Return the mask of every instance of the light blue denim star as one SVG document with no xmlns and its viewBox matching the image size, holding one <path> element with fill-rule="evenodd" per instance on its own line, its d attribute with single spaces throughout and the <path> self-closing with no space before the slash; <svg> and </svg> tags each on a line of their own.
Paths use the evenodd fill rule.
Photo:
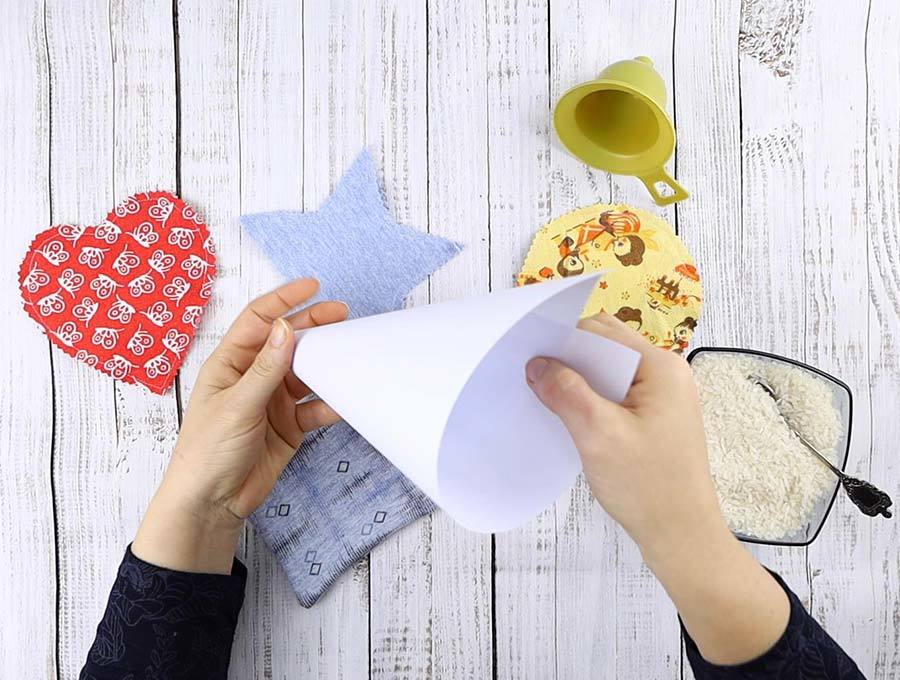
<svg viewBox="0 0 900 680">
<path fill-rule="evenodd" d="M 365 150 L 357 158 L 320 209 L 314 212 L 281 211 L 242 215 L 241 223 L 283 275 L 288 278 L 311 276 L 319 279 L 321 286 L 318 298 L 340 300 L 349 304 L 351 317 L 360 317 L 399 309 L 415 286 L 461 251 L 460 244 L 398 224 L 387 210 L 371 156 Z"/>
</svg>

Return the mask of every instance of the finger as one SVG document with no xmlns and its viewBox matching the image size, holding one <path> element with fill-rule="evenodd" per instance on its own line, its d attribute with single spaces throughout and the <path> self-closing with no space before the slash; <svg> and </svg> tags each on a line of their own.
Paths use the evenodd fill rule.
<svg viewBox="0 0 900 680">
<path fill-rule="evenodd" d="M 526 378 L 529 385 L 544 405 L 558 416 L 570 432 L 577 446 L 586 445 L 596 436 L 598 424 L 622 417 L 624 410 L 618 405 L 598 395 L 578 372 L 556 360 L 542 357 L 537 357 L 528 362 L 526 369 Z"/>
<path fill-rule="evenodd" d="M 313 399 L 297 405 L 295 409 L 295 416 L 299 427 L 305 433 L 337 422 L 342 419 L 333 409 L 320 399 Z"/>
<path fill-rule="evenodd" d="M 287 283 L 251 301 L 238 316 L 224 336 L 220 349 L 227 350 L 229 346 L 257 350 L 263 345 L 275 320 L 283 316 L 315 295 L 319 288 L 318 280 L 311 278 L 301 278 Z"/>
<path fill-rule="evenodd" d="M 284 384 L 288 393 L 295 403 L 311 393 L 311 389 L 290 370 L 284 379 Z"/>
<path fill-rule="evenodd" d="M 262 412 L 277 389 L 283 385 L 284 378 L 290 370 L 294 344 L 294 335 L 292 330 L 284 319 L 279 318 L 272 325 L 266 341 L 248 369 L 233 387 L 235 398 L 242 409 Z"/>
<path fill-rule="evenodd" d="M 286 317 L 286 321 L 296 330 L 333 323 L 345 320 L 349 313 L 349 308 L 345 303 L 338 301 L 326 301 L 312 305 Z M 311 389 L 291 372 L 285 378 L 285 383 L 289 393 L 295 400 L 299 400 L 311 393 Z"/>
<path fill-rule="evenodd" d="M 655 374 L 660 361 L 665 359 L 668 352 L 653 345 L 641 335 L 613 316 L 604 312 L 595 316 L 584 319 L 579 322 L 578 327 L 586 331 L 594 333 L 627 347 L 641 354 L 641 360 L 635 378 L 635 383 L 645 380 Z"/>
<path fill-rule="evenodd" d="M 295 402 L 290 395 L 286 386 L 283 381 L 276 389 L 267 404 L 266 408 L 269 425 L 286 444 L 296 449 L 301 443 L 303 434 L 298 427 L 294 414 Z"/>
<path fill-rule="evenodd" d="M 349 313 L 349 308 L 344 302 L 336 301 L 324 301 L 309 306 L 286 317 L 287 321 L 295 331 L 345 320 Z"/>
<path fill-rule="evenodd" d="M 637 332 L 615 317 L 604 312 L 581 320 L 577 326 L 582 329 L 597 334 L 619 343 L 636 351 L 643 355 L 648 349 L 652 349 L 653 345 Z"/>
</svg>

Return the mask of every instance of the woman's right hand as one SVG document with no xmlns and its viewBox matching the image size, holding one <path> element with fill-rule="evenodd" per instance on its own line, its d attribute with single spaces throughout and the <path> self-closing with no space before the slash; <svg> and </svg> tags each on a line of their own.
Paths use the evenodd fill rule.
<svg viewBox="0 0 900 680">
<path fill-rule="evenodd" d="M 577 372 L 555 360 L 534 358 L 525 369 L 528 382 L 542 402 L 563 420 L 581 454 L 585 475 L 595 498 L 625 528 L 649 560 L 682 549 L 691 537 L 713 540 L 730 539 L 730 533 L 721 512 L 710 475 L 699 400 L 689 365 L 680 356 L 654 346 L 613 316 L 602 314 L 582 321 L 579 327 L 617 342 L 641 353 L 640 364 L 633 385 L 621 406 L 598 395 Z"/>
<path fill-rule="evenodd" d="M 732 535 L 721 512 L 710 473 L 698 395 L 690 368 L 681 357 L 653 346 L 613 317 L 605 314 L 582 322 L 579 326 L 640 352 L 641 361 L 633 384 L 622 404 L 613 403 L 598 395 L 577 372 L 555 360 L 535 357 L 526 365 L 526 379 L 542 402 L 562 419 L 579 451 L 588 483 L 595 497 L 613 518 L 619 522 L 640 547 L 644 560 L 668 592 L 703 657 L 715 664 L 733 665 L 757 658 L 773 646 L 785 631 L 791 607 L 785 591 Z"/>
</svg>

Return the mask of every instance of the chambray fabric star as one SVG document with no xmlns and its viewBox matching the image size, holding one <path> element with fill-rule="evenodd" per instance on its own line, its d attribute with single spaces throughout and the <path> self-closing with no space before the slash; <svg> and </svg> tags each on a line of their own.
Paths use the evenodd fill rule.
<svg viewBox="0 0 900 680">
<path fill-rule="evenodd" d="M 316 602 L 345 570 L 368 554 L 384 537 L 434 510 L 434 503 L 344 421 L 308 435 L 265 502 L 249 519 L 282 566 L 301 604 L 308 607 Z M 333 193 L 318 211 L 308 213 L 284 211 L 243 215 L 240 222 L 285 277 L 315 276 L 320 282 L 318 298 L 342 300 L 349 305 L 352 318 L 400 309 L 412 289 L 461 250 L 461 245 L 397 223 L 387 209 L 370 154 L 363 151 L 339 182 Z"/>
<path fill-rule="evenodd" d="M 311 276 L 320 280 L 319 299 L 342 300 L 349 305 L 351 317 L 367 316 L 401 308 L 410 292 L 429 275 L 461 251 L 460 244 L 397 223 L 387 209 L 370 154 L 365 150 L 357 158 L 320 209 L 314 212 L 279 211 L 244 215 L 241 223 L 283 275 L 288 278 Z"/>
</svg>

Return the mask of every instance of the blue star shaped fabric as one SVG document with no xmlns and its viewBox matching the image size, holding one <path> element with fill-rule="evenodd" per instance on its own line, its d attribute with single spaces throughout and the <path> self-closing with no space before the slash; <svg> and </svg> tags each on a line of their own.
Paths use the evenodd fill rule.
<svg viewBox="0 0 900 680">
<path fill-rule="evenodd" d="M 320 280 L 319 299 L 342 300 L 349 305 L 351 316 L 361 317 L 399 309 L 412 290 L 429 275 L 461 251 L 462 245 L 397 223 L 387 209 L 371 156 L 363 151 L 340 180 L 333 193 L 317 212 L 280 211 L 246 215 L 241 218 L 241 223 L 283 275 L 288 278 L 311 276 Z"/>
<path fill-rule="evenodd" d="M 367 555 L 384 537 L 434 510 L 433 503 L 354 430 L 342 422 L 308 436 L 261 507 L 249 518 L 286 572 L 300 603 L 308 607 L 315 603 L 347 568 Z M 320 281 L 319 299 L 342 300 L 349 305 L 352 318 L 400 309 L 412 289 L 461 250 L 461 245 L 396 223 L 387 209 L 370 154 L 363 151 L 339 182 L 333 193 L 317 212 L 282 211 L 244 215 L 240 222 L 282 274 L 289 279 L 311 275 Z"/>
</svg>

